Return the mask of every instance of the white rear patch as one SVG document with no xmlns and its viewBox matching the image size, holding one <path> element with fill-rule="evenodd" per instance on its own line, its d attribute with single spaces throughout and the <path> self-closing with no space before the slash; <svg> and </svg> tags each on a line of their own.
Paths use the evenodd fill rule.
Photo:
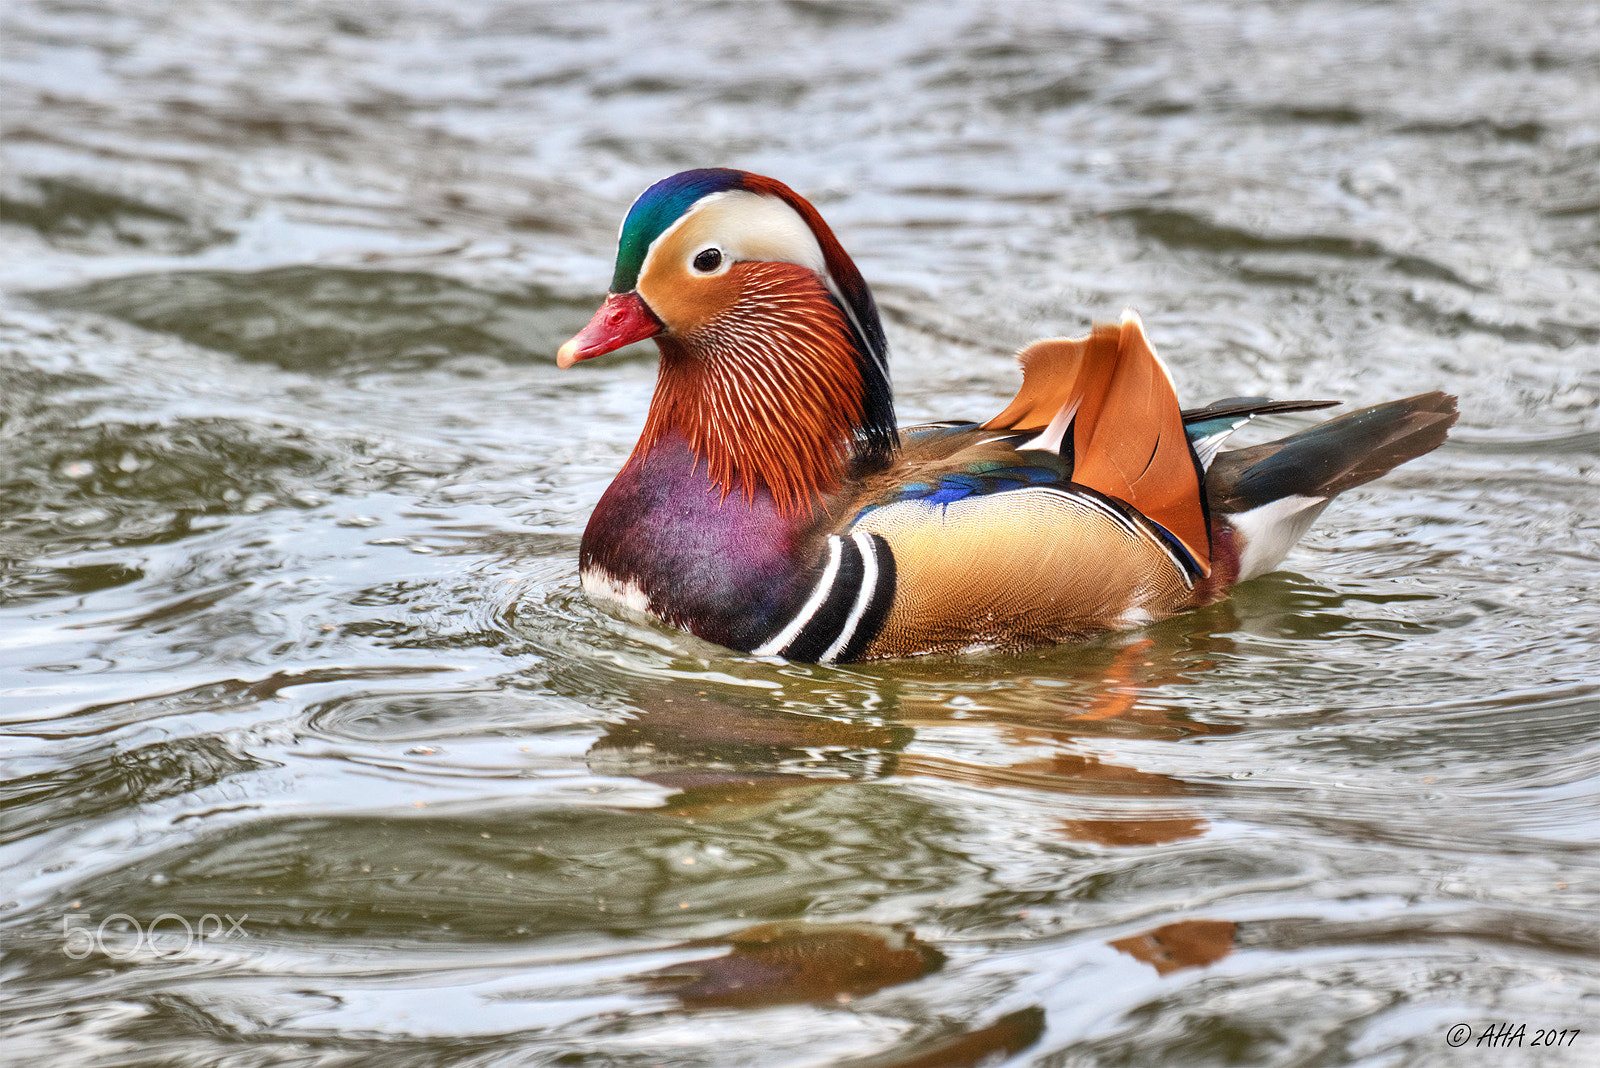
<svg viewBox="0 0 1600 1068">
<path fill-rule="evenodd" d="M 1228 516 L 1227 520 L 1241 536 L 1243 541 L 1238 581 L 1244 581 L 1269 572 L 1277 566 L 1306 532 L 1328 502 L 1328 498 L 1291 495 L 1268 503 L 1246 512 Z"/>
<path fill-rule="evenodd" d="M 597 568 L 584 569 L 581 575 L 582 588 L 589 599 L 597 604 L 616 607 L 653 619 L 661 618 L 651 611 L 649 598 L 637 583 L 630 581 L 625 583 L 618 580 L 613 576 Z"/>
</svg>

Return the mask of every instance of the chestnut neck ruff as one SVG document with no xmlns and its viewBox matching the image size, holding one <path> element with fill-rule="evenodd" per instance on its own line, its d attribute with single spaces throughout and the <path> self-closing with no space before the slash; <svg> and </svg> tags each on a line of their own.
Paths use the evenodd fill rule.
<svg viewBox="0 0 1600 1068">
<path fill-rule="evenodd" d="M 708 479 L 726 496 L 737 486 L 748 501 L 765 486 L 780 512 L 791 517 L 809 515 L 824 496 L 840 488 L 858 441 L 871 436 L 866 423 L 870 400 L 855 336 L 834 298 L 814 273 L 786 262 L 738 264 L 740 292 L 728 308 L 689 335 L 657 335 L 661 358 L 656 390 L 634 457 L 641 460 L 658 441 L 675 431 L 683 436 L 694 455 L 706 461 Z"/>
</svg>

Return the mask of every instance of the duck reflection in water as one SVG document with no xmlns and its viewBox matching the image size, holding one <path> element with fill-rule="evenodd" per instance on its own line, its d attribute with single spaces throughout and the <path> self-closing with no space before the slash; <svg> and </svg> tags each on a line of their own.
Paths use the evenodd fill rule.
<svg viewBox="0 0 1600 1068">
<path fill-rule="evenodd" d="M 1159 688 L 1189 681 L 1214 666 L 1208 655 L 1220 639 L 1192 634 L 1175 650 L 1147 637 L 1077 650 L 1069 661 L 1056 653 L 1049 658 L 1050 677 L 995 685 L 980 664 L 957 661 L 934 662 L 855 679 L 870 714 L 853 713 L 840 704 L 837 674 L 826 678 L 836 688 L 825 698 L 805 694 L 812 678 L 795 676 L 796 696 L 765 690 L 655 682 L 634 695 L 635 715 L 613 726 L 589 749 L 588 763 L 595 772 L 633 777 L 674 790 L 663 810 L 684 818 L 739 819 L 848 782 L 927 778 L 981 787 L 1037 790 L 1081 797 L 1130 799 L 1111 815 L 1096 811 L 1059 820 L 1055 830 L 1068 839 L 1102 847 L 1154 845 L 1202 835 L 1205 819 L 1179 805 L 1150 806 L 1147 798 L 1182 798 L 1193 789 L 1182 780 L 1107 760 L 1096 743 L 1107 738 L 1171 741 L 1236 733 L 1240 726 L 1195 721 L 1159 699 Z M 919 729 L 973 737 L 960 756 L 913 745 Z M 951 691 L 968 691 L 957 707 Z"/>
<path fill-rule="evenodd" d="M 659 970 L 652 977 L 655 989 L 675 994 L 687 1008 L 748 1007 L 797 1002 L 845 1001 L 931 974 L 944 964 L 944 955 L 900 928 L 866 924 L 816 924 L 796 922 L 766 924 L 742 930 L 721 939 L 690 943 L 688 947 L 726 944 L 730 951 L 722 956 L 693 960 Z"/>
<path fill-rule="evenodd" d="M 1161 688 L 1189 682 L 1215 665 L 1214 654 L 1226 652 L 1232 612 L 1225 604 L 1200 615 L 1204 630 L 1170 625 L 1149 636 L 1007 660 L 1003 676 L 981 661 L 930 661 L 853 675 L 797 669 L 775 689 L 655 678 L 632 694 L 633 715 L 609 728 L 590 748 L 587 761 L 596 773 L 630 776 L 672 790 L 659 812 L 690 823 L 736 823 L 764 819 L 850 784 L 928 778 L 984 788 L 1042 790 L 1067 797 L 1116 799 L 1119 811 L 1094 810 L 1054 821 L 1052 833 L 1098 849 L 1147 847 L 1199 837 L 1208 827 L 1203 817 L 1180 803 L 1192 788 L 1180 779 L 1105 758 L 1102 740 L 1127 738 L 1176 742 L 1192 737 L 1236 733 L 1240 726 L 1196 722 L 1160 696 Z M 670 995 L 686 1011 L 827 1002 L 841 1003 L 924 978 L 941 969 L 945 956 L 905 928 L 872 924 L 793 921 L 763 924 L 678 946 L 683 951 L 726 946 L 722 954 L 691 958 L 638 977 L 653 992 Z M 921 1034 L 872 1064 L 885 1068 L 978 1063 L 1027 1048 L 1043 1033 L 1044 1010 L 1036 1006 L 937 1034 Z M 1117 939 L 1107 945 L 1166 974 L 1211 964 L 1232 952 L 1234 924 L 1224 920 L 1189 919 Z M 937 744 L 917 745 L 918 734 L 937 735 Z"/>
<path fill-rule="evenodd" d="M 643 977 L 656 992 L 674 994 L 686 1009 L 752 1008 L 800 1002 L 834 1002 L 842 1005 L 885 988 L 921 979 L 943 967 L 945 956 L 900 928 L 869 924 L 819 924 L 794 922 L 758 925 L 719 939 L 693 942 L 681 948 L 727 945 L 727 954 L 686 961 Z M 1021 1051 L 1036 1042 L 1043 1031 L 1044 1012 L 1035 1006 L 1005 1015 L 984 1026 L 947 1028 L 941 1032 L 915 1038 L 891 1054 L 860 1063 L 863 1068 L 911 1068 L 983 1064 Z"/>
</svg>

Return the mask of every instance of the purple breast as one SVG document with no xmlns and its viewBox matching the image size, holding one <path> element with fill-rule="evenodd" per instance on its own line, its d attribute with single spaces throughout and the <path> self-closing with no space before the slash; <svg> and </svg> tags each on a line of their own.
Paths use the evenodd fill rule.
<svg viewBox="0 0 1600 1068">
<path fill-rule="evenodd" d="M 651 613 L 709 640 L 741 650 L 753 648 L 769 634 L 773 623 L 805 595 L 825 538 L 812 517 L 784 517 L 763 489 L 748 500 L 741 487 L 724 497 L 707 475 L 707 465 L 689 450 L 682 438 L 674 434 L 659 441 L 643 459 L 635 454 L 603 495 L 585 530 L 579 564 L 585 576 L 597 571 L 619 585 L 635 585 L 648 599 Z"/>
</svg>

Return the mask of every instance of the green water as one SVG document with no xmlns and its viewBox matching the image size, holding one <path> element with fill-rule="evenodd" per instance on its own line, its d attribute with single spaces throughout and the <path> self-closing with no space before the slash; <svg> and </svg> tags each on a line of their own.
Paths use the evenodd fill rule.
<svg viewBox="0 0 1600 1068">
<path fill-rule="evenodd" d="M 1589 1065 L 1600 1049 L 1600 10 L 1590 3 L 990 4 L 10 3 L 0 20 L 0 1062 L 35 1065 L 1133 1065 Z M 1339 500 L 1284 566 L 1212 608 L 1082 647 L 834 669 L 759 661 L 597 612 L 579 593 L 575 560 L 585 519 L 641 428 L 655 369 L 646 347 L 558 372 L 552 355 L 602 298 L 621 214 L 641 188 L 676 169 L 721 163 L 773 174 L 814 199 L 873 285 L 887 321 L 902 420 L 990 416 L 1016 389 L 1015 347 L 1138 307 L 1187 404 L 1243 393 L 1375 402 L 1439 387 L 1461 396 L 1462 422 L 1441 450 Z M 1479 1043 L 1494 1022 L 1526 1025 L 1519 1042 Z M 1558 1048 L 1534 1048 L 1536 1032 L 1577 1028 Z M 1307 424 L 1281 416 L 1254 439 Z"/>
</svg>

